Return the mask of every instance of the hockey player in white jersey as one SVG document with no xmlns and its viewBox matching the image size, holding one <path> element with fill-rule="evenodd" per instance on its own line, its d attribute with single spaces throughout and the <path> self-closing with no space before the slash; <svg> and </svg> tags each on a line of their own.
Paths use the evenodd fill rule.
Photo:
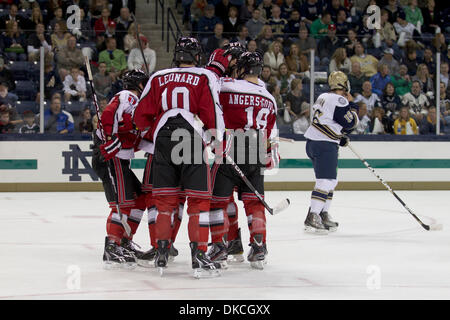
<svg viewBox="0 0 450 320">
<path fill-rule="evenodd" d="M 352 102 L 354 98 L 349 94 L 348 80 L 347 76 L 341 71 L 331 72 L 328 81 L 331 92 L 321 94 L 315 103 L 312 108 L 313 118 L 310 126 L 304 135 L 307 140 L 306 147 L 307 156 L 312 160 L 316 181 L 314 189 L 311 195 L 311 204 L 306 219 L 304 223 L 306 232 L 326 234 L 330 231 L 335 231 L 338 226 L 337 222 L 332 221 L 329 212 L 334 190 L 338 182 L 337 177 L 338 153 L 339 146 L 344 147 L 348 145 L 349 140 L 346 134 L 352 131 L 358 122 L 357 110 L 359 106 Z"/>
</svg>

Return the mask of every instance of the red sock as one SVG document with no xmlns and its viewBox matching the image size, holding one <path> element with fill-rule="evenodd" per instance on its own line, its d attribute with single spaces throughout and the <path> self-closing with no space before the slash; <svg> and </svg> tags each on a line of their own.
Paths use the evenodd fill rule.
<svg viewBox="0 0 450 320">
<path fill-rule="evenodd" d="M 117 214 L 117 212 L 116 208 L 112 208 L 109 216 L 107 220 L 106 229 L 108 238 L 112 240 L 116 243 L 120 245 L 120 243 L 124 233 L 124 229 L 121 223 L 116 221 L 112 219 L 113 214 Z"/>
<path fill-rule="evenodd" d="M 154 198 L 155 202 L 158 212 L 155 225 L 156 241 L 161 240 L 170 240 L 172 231 L 171 225 L 172 215 L 174 211 L 178 206 L 178 196 L 155 196 Z"/>
<path fill-rule="evenodd" d="M 219 202 L 215 202 L 209 212 L 210 228 L 211 236 L 211 240 L 213 243 L 222 242 L 228 228 L 228 220 L 225 221 L 225 209 L 228 203 Z"/>
<path fill-rule="evenodd" d="M 238 222 L 238 214 L 237 205 L 234 201 L 234 198 L 233 201 L 229 203 L 228 204 L 226 214 L 227 219 L 229 223 L 227 238 L 228 242 L 229 241 L 236 239 L 238 235 L 238 228 L 239 230 Z"/>
<path fill-rule="evenodd" d="M 259 201 L 255 200 L 244 201 L 245 210 L 248 217 L 251 216 L 251 221 L 249 225 L 250 235 L 250 242 L 253 243 L 255 234 L 262 234 L 263 238 L 263 243 L 267 242 L 266 241 L 266 220 L 265 216 L 264 207 Z"/>
<path fill-rule="evenodd" d="M 209 235 L 209 200 L 197 198 L 188 197 L 188 207 L 187 211 L 189 216 L 188 229 L 189 238 L 191 242 L 197 242 L 199 249 L 205 252 L 207 251 L 207 247 Z"/>
</svg>

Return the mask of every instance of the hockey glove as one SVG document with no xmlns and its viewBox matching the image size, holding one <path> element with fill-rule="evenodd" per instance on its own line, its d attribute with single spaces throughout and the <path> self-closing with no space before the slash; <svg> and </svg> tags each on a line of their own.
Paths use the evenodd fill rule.
<svg viewBox="0 0 450 320">
<path fill-rule="evenodd" d="M 349 144 L 350 140 L 348 136 L 344 135 L 343 135 L 340 140 L 339 144 L 341 147 L 345 147 Z"/>
<path fill-rule="evenodd" d="M 215 73 L 218 77 L 222 77 L 227 69 L 232 58 L 231 55 L 224 55 L 225 51 L 222 49 L 216 49 L 211 55 L 208 63 L 205 68 Z"/>
<path fill-rule="evenodd" d="M 268 147 L 267 151 L 266 160 L 266 169 L 268 170 L 279 167 L 280 157 L 279 150 L 278 146 L 279 147 L 278 143 L 271 143 Z"/>
<path fill-rule="evenodd" d="M 105 161 L 107 161 L 111 159 L 120 151 L 121 147 L 121 143 L 117 136 L 113 135 L 112 137 L 111 135 L 110 140 L 109 140 L 100 146 L 100 150 L 102 154 L 105 159 Z"/>
</svg>

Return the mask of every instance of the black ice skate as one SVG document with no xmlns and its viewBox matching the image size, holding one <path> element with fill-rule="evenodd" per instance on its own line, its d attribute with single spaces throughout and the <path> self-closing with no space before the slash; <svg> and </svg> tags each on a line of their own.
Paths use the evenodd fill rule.
<svg viewBox="0 0 450 320">
<path fill-rule="evenodd" d="M 112 240 L 105 236 L 105 246 L 104 250 L 103 259 L 105 269 L 123 268 L 128 269 L 133 269 L 137 266 L 137 262 L 136 258 L 132 252 L 118 245 Z"/>
<path fill-rule="evenodd" d="M 156 251 L 156 254 L 154 263 L 156 268 L 158 268 L 159 272 L 162 277 L 164 270 L 167 266 L 168 261 L 169 257 L 169 240 L 159 240 L 157 241 L 158 247 Z"/>
<path fill-rule="evenodd" d="M 238 231 L 238 235 L 235 239 L 228 242 L 228 262 L 242 262 L 244 261 L 243 252 L 244 252 L 242 243 L 241 238 L 241 231 L 239 227 Z"/>
<path fill-rule="evenodd" d="M 328 214 L 329 213 L 324 211 L 320 213 L 320 216 L 322 220 L 322 222 L 326 229 L 330 231 L 330 232 L 334 232 L 336 231 L 339 224 L 337 222 L 330 220 L 333 218 Z"/>
<path fill-rule="evenodd" d="M 171 240 L 170 242 L 171 244 L 169 250 L 169 262 L 173 262 L 175 257 L 178 256 L 178 251 L 174 246 L 173 242 Z"/>
<path fill-rule="evenodd" d="M 143 253 L 140 249 L 140 246 L 135 243 L 131 240 L 126 238 L 122 238 L 121 243 L 121 247 L 127 250 L 132 252 L 138 260 Z"/>
<path fill-rule="evenodd" d="M 210 244 L 211 246 L 210 250 L 208 251 L 207 255 L 210 260 L 214 262 L 220 263 L 221 267 L 221 268 L 226 269 L 227 267 L 227 255 L 228 257 L 227 250 L 227 245 L 226 241 L 222 241 L 224 242 L 219 242 Z"/>
<path fill-rule="evenodd" d="M 138 264 L 138 265 L 144 267 L 149 268 L 155 265 L 151 262 L 154 261 L 156 254 L 157 249 L 153 247 L 151 249 L 143 253 L 138 257 L 137 256 Z"/>
<path fill-rule="evenodd" d="M 193 274 L 195 278 L 215 277 L 220 276 L 219 270 L 221 267 L 220 263 L 217 263 L 210 260 L 204 251 L 198 249 L 198 243 L 192 241 L 190 244 L 192 260 L 192 267 L 194 272 Z"/>
<path fill-rule="evenodd" d="M 304 223 L 305 228 L 305 232 L 309 233 L 320 234 L 324 234 L 322 235 L 328 234 L 328 229 L 324 226 L 321 218 L 319 214 L 311 212 L 310 208 L 308 214 Z"/>
<path fill-rule="evenodd" d="M 263 269 L 265 264 L 266 264 L 266 256 L 267 250 L 265 245 L 263 242 L 263 235 L 259 234 L 256 234 L 253 239 L 254 239 L 254 242 L 248 245 L 251 247 L 247 259 L 250 263 L 253 268 L 262 270 Z"/>
</svg>

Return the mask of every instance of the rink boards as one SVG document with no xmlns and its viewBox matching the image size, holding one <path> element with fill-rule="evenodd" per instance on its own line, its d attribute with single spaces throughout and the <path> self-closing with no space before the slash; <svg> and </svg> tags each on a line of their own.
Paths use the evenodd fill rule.
<svg viewBox="0 0 450 320">
<path fill-rule="evenodd" d="M 0 151 L 0 192 L 41 191 L 102 191 L 101 183 L 91 166 L 92 151 L 90 147 L 92 141 L 2 141 Z M 394 189 L 450 189 L 450 141 L 353 141 L 352 145 L 367 161 L 383 179 L 389 182 Z M 305 152 L 305 141 L 286 142 L 282 141 L 280 146 L 281 162 L 278 170 L 267 175 L 265 180 L 267 190 L 310 190 L 314 183 L 314 174 L 311 163 Z M 352 152 L 349 148 L 340 148 L 338 176 L 339 182 L 338 189 L 355 190 L 366 190 L 383 189 L 383 186 Z M 132 162 L 132 167 L 138 177 L 142 177 L 145 164 L 144 152 L 138 152 Z"/>
</svg>

